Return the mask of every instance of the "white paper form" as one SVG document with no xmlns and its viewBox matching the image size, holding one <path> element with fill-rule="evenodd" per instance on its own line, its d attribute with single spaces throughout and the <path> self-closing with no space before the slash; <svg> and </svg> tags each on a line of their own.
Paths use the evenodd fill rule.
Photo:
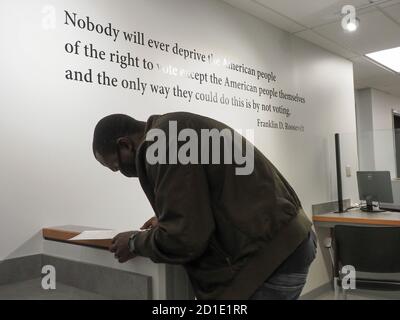
<svg viewBox="0 0 400 320">
<path fill-rule="evenodd" d="M 88 230 L 80 233 L 80 234 L 69 239 L 67 240 L 100 240 L 113 239 L 117 234 L 121 233 L 121 231 L 113 230 Z"/>
</svg>

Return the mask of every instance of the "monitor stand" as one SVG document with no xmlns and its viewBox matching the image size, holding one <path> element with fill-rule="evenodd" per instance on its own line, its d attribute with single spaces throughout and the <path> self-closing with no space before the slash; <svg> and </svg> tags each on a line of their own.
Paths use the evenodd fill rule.
<svg viewBox="0 0 400 320">
<path fill-rule="evenodd" d="M 376 213 L 385 212 L 385 210 L 380 210 L 378 205 L 374 206 L 372 201 L 367 200 L 366 205 L 367 206 L 363 206 L 360 208 L 361 210 L 362 211 L 370 213 Z M 377 207 L 376 208 L 376 209 L 373 208 Z"/>
</svg>

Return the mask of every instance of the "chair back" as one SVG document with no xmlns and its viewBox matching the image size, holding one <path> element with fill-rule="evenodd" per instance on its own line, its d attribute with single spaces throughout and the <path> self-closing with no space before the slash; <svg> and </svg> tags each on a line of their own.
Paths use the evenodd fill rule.
<svg viewBox="0 0 400 320">
<path fill-rule="evenodd" d="M 335 259 L 338 267 L 346 265 L 352 265 L 357 271 L 375 273 L 396 273 L 400 272 L 400 228 L 394 227 L 376 227 L 354 226 L 338 225 L 334 227 L 334 235 Z"/>
</svg>

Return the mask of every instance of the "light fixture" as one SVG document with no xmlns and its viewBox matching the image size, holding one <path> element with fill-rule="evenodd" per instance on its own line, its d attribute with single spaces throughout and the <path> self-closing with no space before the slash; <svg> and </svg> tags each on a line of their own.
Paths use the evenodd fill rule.
<svg viewBox="0 0 400 320">
<path fill-rule="evenodd" d="M 366 54 L 367 57 L 373 60 L 383 66 L 398 73 L 400 73 L 400 47 L 396 47 L 396 48 L 389 49 Z"/>
<path fill-rule="evenodd" d="M 360 24 L 360 20 L 359 18 L 355 18 L 355 19 L 348 20 L 345 25 L 345 31 L 349 32 L 353 32 L 357 30 Z"/>
<path fill-rule="evenodd" d="M 342 28 L 347 32 L 353 32 L 357 30 L 359 26 L 360 22 L 360 21 L 357 17 L 357 10 L 355 6 L 353 5 L 346 5 L 342 7 L 341 12 L 341 18 L 342 16 L 341 22 Z"/>
</svg>

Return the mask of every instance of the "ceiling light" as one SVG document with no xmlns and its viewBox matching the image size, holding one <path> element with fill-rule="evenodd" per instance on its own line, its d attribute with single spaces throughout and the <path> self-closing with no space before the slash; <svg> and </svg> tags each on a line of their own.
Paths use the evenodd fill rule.
<svg viewBox="0 0 400 320">
<path fill-rule="evenodd" d="M 400 73 L 400 47 L 396 47 L 398 48 L 394 48 L 366 54 L 367 57 L 373 60 L 387 68 L 388 68 L 398 73 Z"/>
<path fill-rule="evenodd" d="M 356 18 L 348 21 L 345 25 L 345 30 L 349 32 L 353 32 L 357 30 L 360 24 L 360 20 L 357 18 Z"/>
</svg>

